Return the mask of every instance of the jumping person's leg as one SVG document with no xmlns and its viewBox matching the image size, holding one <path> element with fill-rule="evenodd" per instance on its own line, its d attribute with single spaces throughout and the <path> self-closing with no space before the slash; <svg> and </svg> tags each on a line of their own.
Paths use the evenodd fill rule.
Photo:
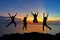
<svg viewBox="0 0 60 40">
<path fill-rule="evenodd" d="M 16 28 L 17 23 L 16 25 L 16 22 L 14 22 Z"/>
<path fill-rule="evenodd" d="M 38 20 L 36 18 L 36 23 L 38 23 Z"/>
<path fill-rule="evenodd" d="M 25 27 L 25 30 L 27 30 L 27 24 Z"/>
<path fill-rule="evenodd" d="M 48 27 L 51 31 L 52 29 L 47 25 L 46 23 L 46 27 Z"/>
<path fill-rule="evenodd" d="M 34 19 L 35 23 L 37 22 L 36 18 L 35 21 Z"/>
<path fill-rule="evenodd" d="M 44 30 L 44 23 L 43 25 L 43 32 Z"/>
<path fill-rule="evenodd" d="M 35 20 L 33 20 L 33 23 L 35 23 Z"/>
<path fill-rule="evenodd" d="M 7 27 L 11 24 L 13 23 L 11 22 L 5 27 Z"/>
<path fill-rule="evenodd" d="M 24 30 L 24 25 L 23 28 L 22 30 Z"/>
</svg>

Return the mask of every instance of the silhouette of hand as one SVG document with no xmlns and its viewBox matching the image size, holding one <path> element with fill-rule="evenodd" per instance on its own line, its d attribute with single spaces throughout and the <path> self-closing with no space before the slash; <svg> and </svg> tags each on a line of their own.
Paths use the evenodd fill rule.
<svg viewBox="0 0 60 40">
<path fill-rule="evenodd" d="M 43 16 L 45 16 L 45 13 L 43 13 Z"/>
<path fill-rule="evenodd" d="M 10 15 L 9 12 L 8 15 Z"/>
<path fill-rule="evenodd" d="M 31 12 L 32 14 L 32 11 Z"/>
<path fill-rule="evenodd" d="M 28 17 L 28 14 L 27 15 Z"/>
<path fill-rule="evenodd" d="M 46 14 L 49 15 L 49 14 L 50 13 Z"/>
<path fill-rule="evenodd" d="M 37 13 L 39 13 L 38 11 Z"/>
<path fill-rule="evenodd" d="M 46 14 L 44 13 L 43 13 L 44 15 Z"/>
</svg>

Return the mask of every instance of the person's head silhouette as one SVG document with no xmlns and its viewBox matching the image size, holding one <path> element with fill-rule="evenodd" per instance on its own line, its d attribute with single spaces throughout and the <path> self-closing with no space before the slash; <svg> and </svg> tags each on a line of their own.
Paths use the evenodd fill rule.
<svg viewBox="0 0 60 40">
<path fill-rule="evenodd" d="M 25 20 L 28 18 L 24 17 L 24 21 Z"/>
<path fill-rule="evenodd" d="M 36 14 L 37 13 L 33 14 L 36 15 Z"/>
<path fill-rule="evenodd" d="M 23 18 L 26 19 L 26 17 Z"/>
</svg>

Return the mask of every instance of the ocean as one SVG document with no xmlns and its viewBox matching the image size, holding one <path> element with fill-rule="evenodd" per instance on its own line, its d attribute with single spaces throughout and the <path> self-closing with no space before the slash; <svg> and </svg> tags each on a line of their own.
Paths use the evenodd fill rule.
<svg viewBox="0 0 60 40">
<path fill-rule="evenodd" d="M 45 29 L 43 32 L 42 27 L 43 25 L 39 23 L 33 24 L 35 23 L 31 24 L 27 24 L 27 30 L 23 29 L 25 30 L 21 29 L 23 28 L 23 23 L 18 23 L 17 21 L 17 25 L 18 26 L 14 27 L 14 24 L 12 24 L 8 27 L 6 28 L 5 26 L 10 22 L 8 21 L 0 21 L 0 36 L 4 36 L 2 35 L 6 34 L 19 33 L 21 34 L 33 32 L 46 33 L 55 35 L 56 33 L 60 33 L 60 22 L 55 22 L 47 23 L 50 28 L 51 26 L 52 30 L 50 30 L 45 26 L 44 30 Z"/>
</svg>

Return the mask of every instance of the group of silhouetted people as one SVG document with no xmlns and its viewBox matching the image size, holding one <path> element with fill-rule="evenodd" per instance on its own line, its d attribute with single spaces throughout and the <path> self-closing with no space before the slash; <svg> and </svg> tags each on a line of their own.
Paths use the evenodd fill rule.
<svg viewBox="0 0 60 40">
<path fill-rule="evenodd" d="M 45 13 L 43 13 L 43 32 L 44 30 L 44 26 L 45 26 L 51 30 L 51 29 L 47 24 L 47 19 L 49 14 L 48 13 L 46 17 L 45 18 Z M 15 18 L 17 14 L 17 13 L 13 16 L 11 16 L 8 12 L 9 17 L 10 15 L 11 21 L 6 27 L 7 27 L 11 24 L 13 24 L 11 23 L 15 24 L 15 28 L 17 24 L 15 21 Z M 25 18 L 24 16 L 23 23 L 23 30 L 25 28 L 26 31 L 27 29 L 27 21 L 28 13 Z M 33 18 L 33 23 L 38 23 L 37 17 L 38 15 L 38 11 L 36 15 L 36 12 L 34 15 L 33 12 L 30 13 L 33 15 L 34 19 Z"/>
</svg>

